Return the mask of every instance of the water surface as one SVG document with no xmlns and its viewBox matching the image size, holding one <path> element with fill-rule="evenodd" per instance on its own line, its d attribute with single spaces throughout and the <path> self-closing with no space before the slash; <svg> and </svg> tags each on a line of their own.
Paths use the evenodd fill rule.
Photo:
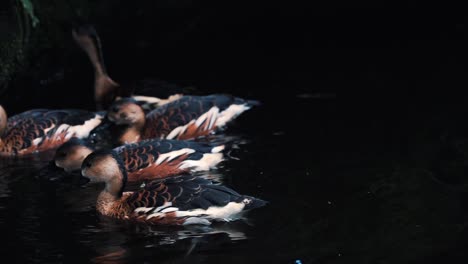
<svg viewBox="0 0 468 264">
<path fill-rule="evenodd" d="M 466 204 L 468 187 L 465 172 L 468 147 L 464 133 L 462 104 L 412 105 L 399 102 L 402 108 L 389 108 L 387 104 L 366 101 L 348 94 L 322 93 L 310 94 L 298 93 L 279 99 L 264 97 L 261 106 L 253 109 L 238 118 L 225 132 L 226 136 L 233 137 L 235 142 L 226 159 L 217 169 L 204 175 L 222 182 L 240 193 L 258 197 L 268 201 L 268 205 L 250 212 L 245 221 L 215 224 L 211 226 L 167 227 L 136 225 L 105 219 L 96 214 L 94 204 L 102 185 L 80 185 L 73 179 L 44 180 L 42 176 L 50 158 L 47 154 L 28 160 L 2 160 L 0 174 L 0 225 L 3 242 L 3 258 L 12 258 L 18 263 L 437 263 L 462 263 L 466 258 Z"/>
</svg>

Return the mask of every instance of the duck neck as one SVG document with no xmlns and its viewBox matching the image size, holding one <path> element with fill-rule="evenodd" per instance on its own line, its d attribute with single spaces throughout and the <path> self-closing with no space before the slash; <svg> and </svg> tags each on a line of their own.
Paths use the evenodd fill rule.
<svg viewBox="0 0 468 264">
<path fill-rule="evenodd" d="M 93 34 L 93 36 L 90 34 L 78 34 L 74 32 L 73 36 L 74 36 L 75 40 L 82 50 L 84 50 L 91 62 L 93 66 L 96 76 L 100 76 L 107 75 L 107 71 L 106 70 L 102 53 L 100 38 L 97 34 Z"/>
<path fill-rule="evenodd" d="M 122 144 L 133 143 L 138 141 L 141 139 L 141 135 L 145 124 L 145 120 L 144 119 L 142 120 L 127 127 L 126 127 L 124 131 L 120 137 L 120 143 Z"/>
<path fill-rule="evenodd" d="M 92 49 L 95 52 L 87 52 L 90 59 L 93 65 L 95 77 L 94 86 L 95 100 L 97 104 L 97 110 L 104 110 L 114 99 L 117 94 L 118 94 L 119 84 L 109 77 L 109 75 L 107 74 L 101 52 L 99 39 L 97 36 L 97 43 L 98 49 L 94 44 Z"/>
<path fill-rule="evenodd" d="M 107 181 L 104 189 L 99 195 L 97 201 L 97 205 L 96 207 L 99 212 L 104 215 L 110 215 L 114 213 L 112 209 L 114 204 L 119 201 L 122 196 L 123 189 L 124 185 L 124 180 L 120 177 L 113 177 L 111 180 Z"/>
<path fill-rule="evenodd" d="M 100 74 L 96 72 L 95 75 L 94 91 L 95 95 L 95 99 L 97 106 L 97 110 L 103 110 L 107 108 L 115 98 L 119 92 L 118 91 L 119 84 L 114 81 L 106 74 Z"/>
<path fill-rule="evenodd" d="M 2 144 L 2 137 L 4 132 L 5 132 L 7 125 L 7 115 L 3 107 L 1 105 L 0 107 L 0 147 Z"/>
<path fill-rule="evenodd" d="M 73 35 L 77 43 L 85 52 L 89 58 L 94 69 L 95 79 L 94 87 L 95 93 L 95 99 L 97 103 L 97 109 L 100 110 L 105 109 L 107 102 L 102 102 L 109 99 L 105 97 L 113 97 L 113 94 L 117 91 L 115 91 L 119 85 L 108 76 L 103 58 L 100 40 L 98 35 L 91 36 L 87 34 L 79 34 L 74 31 Z"/>
</svg>

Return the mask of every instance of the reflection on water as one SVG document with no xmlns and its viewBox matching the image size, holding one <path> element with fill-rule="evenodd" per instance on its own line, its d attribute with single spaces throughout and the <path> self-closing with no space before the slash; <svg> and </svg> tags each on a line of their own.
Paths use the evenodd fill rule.
<svg viewBox="0 0 468 264">
<path fill-rule="evenodd" d="M 166 251 L 177 252 L 177 255 L 183 258 L 190 256 L 194 251 L 215 250 L 220 246 L 248 238 L 242 230 L 246 227 L 235 223 L 231 223 L 211 226 L 209 227 L 191 226 L 180 228 L 175 228 L 148 226 L 127 226 L 123 229 L 121 225 L 114 225 L 103 220 L 97 227 L 88 227 L 79 231 L 83 235 L 91 235 L 94 239 L 83 243 L 87 246 L 94 249 L 97 256 L 92 259 L 95 263 L 104 263 L 111 260 L 115 261 L 131 257 L 134 258 L 138 256 L 131 256 L 136 253 L 148 256 L 152 255 L 158 251 Z"/>
</svg>

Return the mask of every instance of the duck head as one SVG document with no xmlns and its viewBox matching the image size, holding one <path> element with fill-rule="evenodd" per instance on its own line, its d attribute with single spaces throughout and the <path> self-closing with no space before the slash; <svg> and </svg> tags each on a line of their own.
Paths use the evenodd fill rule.
<svg viewBox="0 0 468 264">
<path fill-rule="evenodd" d="M 80 170 L 83 162 L 86 157 L 93 152 L 93 148 L 87 144 L 83 140 L 76 138 L 72 138 L 57 149 L 55 155 L 54 160 L 57 167 L 63 168 L 66 172 L 70 172 Z"/>
<path fill-rule="evenodd" d="M 144 125 L 145 119 L 145 113 L 143 109 L 134 99 L 129 98 L 125 98 L 117 101 L 112 104 L 108 111 L 108 116 L 109 120 L 118 125 L 138 126 L 141 127 Z"/>
<path fill-rule="evenodd" d="M 127 181 L 127 173 L 123 161 L 119 158 L 115 152 L 107 150 L 99 150 L 92 153 L 85 158 L 82 164 L 81 168 L 81 172 L 82 176 L 88 178 L 92 182 L 102 182 L 106 183 L 105 192 L 109 193 L 115 197 L 120 197 Z"/>
</svg>

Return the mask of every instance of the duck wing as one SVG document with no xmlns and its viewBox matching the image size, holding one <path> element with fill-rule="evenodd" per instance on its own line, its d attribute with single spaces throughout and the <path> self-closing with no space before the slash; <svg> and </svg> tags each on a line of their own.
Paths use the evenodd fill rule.
<svg viewBox="0 0 468 264">
<path fill-rule="evenodd" d="M 24 122 L 30 122 L 34 120 L 35 118 L 39 118 L 43 116 L 43 114 L 44 114 L 50 110 L 47 109 L 32 109 L 34 110 L 29 110 L 18 114 L 8 118 L 7 125 L 7 129 L 9 129 L 19 123 Z"/>
<path fill-rule="evenodd" d="M 208 169 L 218 163 L 222 160 L 222 154 L 219 153 L 225 146 L 215 146 L 205 143 L 201 143 L 189 141 L 168 140 L 160 139 L 152 139 L 126 145 L 115 149 L 121 158 L 127 170 L 128 176 L 130 181 L 159 178 L 165 177 L 182 173 L 188 171 L 194 167 L 206 165 L 205 168 Z"/>
<path fill-rule="evenodd" d="M 212 181 L 195 176 L 183 175 L 154 181 L 147 185 L 144 190 L 134 193 L 126 199 L 128 206 L 134 210 L 134 217 L 140 220 L 155 223 L 198 224 L 209 224 L 211 220 L 222 220 L 226 221 L 233 220 L 234 216 L 245 210 L 262 206 L 266 203 L 262 200 L 248 196 L 241 195 L 233 190 L 224 186 L 216 185 Z"/>
<path fill-rule="evenodd" d="M 148 113 L 143 138 L 159 138 L 164 137 L 168 139 L 177 139 L 182 140 L 187 139 L 191 139 L 210 134 L 218 128 L 223 126 L 243 112 L 249 109 L 253 105 L 257 103 L 256 101 L 249 101 L 229 95 L 217 94 L 205 96 L 184 96 L 180 99 L 164 105 Z"/>
<path fill-rule="evenodd" d="M 71 109 L 67 110 L 48 110 L 46 111 L 41 109 L 40 111 L 30 111 L 22 113 L 20 117 L 13 117 L 12 125 L 7 130 L 3 138 L 4 145 L 1 151 L 16 154 L 28 154 L 37 151 L 42 151 L 54 148 L 64 143 L 73 136 L 80 138 L 87 137 L 91 130 L 101 123 L 103 116 L 88 111 Z"/>
</svg>

